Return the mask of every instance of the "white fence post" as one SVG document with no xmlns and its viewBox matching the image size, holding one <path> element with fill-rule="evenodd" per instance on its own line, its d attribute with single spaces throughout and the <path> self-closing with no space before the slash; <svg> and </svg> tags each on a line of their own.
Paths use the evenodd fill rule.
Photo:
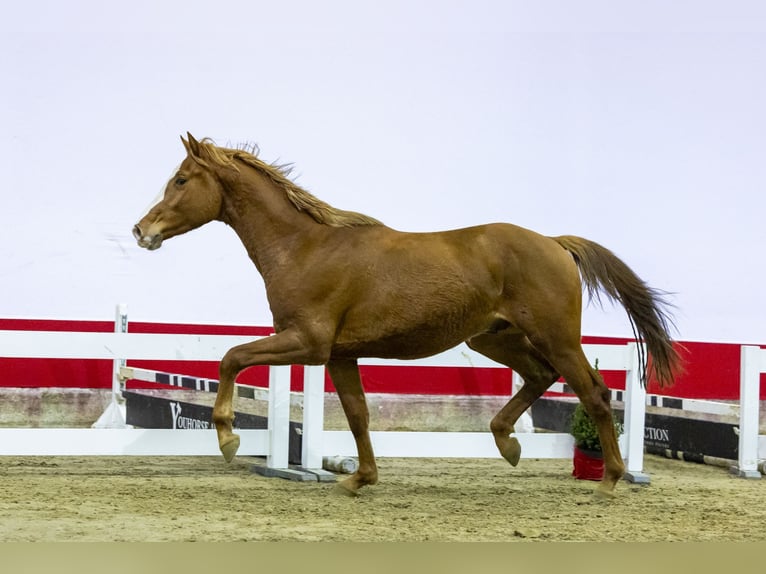
<svg viewBox="0 0 766 574">
<path fill-rule="evenodd" d="M 116 358 L 113 360 L 112 383 L 112 394 L 110 402 L 104 411 L 92 426 L 94 428 L 127 428 L 126 421 L 126 411 L 125 400 L 122 394 L 124 385 L 121 376 L 121 368 L 126 366 L 126 358 Z M 128 330 L 127 304 L 118 304 L 116 308 L 114 332 L 118 334 L 125 334 Z"/>
<path fill-rule="evenodd" d="M 625 476 L 627 480 L 634 483 L 645 484 L 650 482 L 649 475 L 643 472 L 645 421 L 646 390 L 642 385 L 640 379 L 640 362 L 637 343 L 628 343 L 629 362 L 626 371 L 626 379 L 624 421 L 624 432 L 626 440 L 626 449 L 625 456 L 627 467 Z"/>
<path fill-rule="evenodd" d="M 741 351 L 740 380 L 740 410 L 739 429 L 738 466 L 733 470 L 738 476 L 748 478 L 760 478 L 761 474 L 758 470 L 758 446 L 759 440 L 760 374 L 761 370 L 760 361 L 761 348 L 753 346 L 742 346 Z"/>
<path fill-rule="evenodd" d="M 112 387 L 116 400 L 121 403 L 124 400 L 122 396 L 123 385 L 121 377 L 121 368 L 126 366 L 126 358 L 116 358 L 113 362 L 113 382 Z M 128 325 L 127 304 L 118 304 L 116 308 L 115 324 L 114 333 L 128 333 Z"/>
<path fill-rule="evenodd" d="M 288 469 L 289 447 L 290 387 L 290 365 L 284 366 L 271 366 L 269 370 L 269 391 L 268 414 L 269 447 L 267 457 L 267 467 L 277 469 Z"/>
<path fill-rule="evenodd" d="M 305 366 L 304 374 L 303 428 L 301 462 L 303 468 L 310 469 L 321 469 L 323 465 L 322 440 L 322 435 L 324 431 L 324 394 L 325 372 L 324 366 Z"/>
</svg>

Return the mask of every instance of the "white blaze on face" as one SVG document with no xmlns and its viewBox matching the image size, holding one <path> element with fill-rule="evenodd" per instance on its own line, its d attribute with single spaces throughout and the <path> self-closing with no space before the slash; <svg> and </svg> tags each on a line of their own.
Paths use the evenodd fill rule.
<svg viewBox="0 0 766 574">
<path fill-rule="evenodd" d="M 143 219 L 149 212 L 154 207 L 163 200 L 165 191 L 167 187 L 167 183 L 174 178 L 181 164 L 179 164 L 174 168 L 170 177 L 160 190 L 156 197 L 152 201 L 150 205 L 144 210 L 143 214 L 139 220 Z"/>
</svg>

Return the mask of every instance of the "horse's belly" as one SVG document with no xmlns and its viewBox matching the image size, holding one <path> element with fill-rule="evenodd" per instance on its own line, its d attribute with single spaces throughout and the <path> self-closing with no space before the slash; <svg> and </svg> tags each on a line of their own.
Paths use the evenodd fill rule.
<svg viewBox="0 0 766 574">
<path fill-rule="evenodd" d="M 371 280 L 360 279 L 355 288 L 347 293 L 348 300 L 332 354 L 362 357 L 399 358 L 403 359 L 427 357 L 453 347 L 481 332 L 488 330 L 499 317 L 497 312 L 503 291 L 502 274 L 490 272 L 489 266 L 474 260 L 466 262 L 453 255 L 427 258 L 421 253 L 416 257 L 410 253 L 397 269 L 394 263 L 386 262 L 387 273 L 379 273 Z"/>
<path fill-rule="evenodd" d="M 452 341 L 438 345 L 431 341 L 425 345 L 415 341 L 408 341 L 404 339 L 386 339 L 376 341 L 348 343 L 339 343 L 332 348 L 331 359 L 346 359 L 367 357 L 408 360 L 432 356 L 458 345 L 463 340 Z"/>
<path fill-rule="evenodd" d="M 377 330 L 372 320 L 363 331 L 340 333 L 332 351 L 332 358 L 351 358 L 370 357 L 404 359 L 413 359 L 431 356 L 456 346 L 476 334 L 485 330 L 484 321 L 436 322 L 428 322 L 405 329 L 387 329 L 382 325 Z"/>
</svg>

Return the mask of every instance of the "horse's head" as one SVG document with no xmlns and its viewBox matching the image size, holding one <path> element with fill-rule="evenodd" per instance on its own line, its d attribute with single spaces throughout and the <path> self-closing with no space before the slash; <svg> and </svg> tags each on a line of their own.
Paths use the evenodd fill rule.
<svg viewBox="0 0 766 574">
<path fill-rule="evenodd" d="M 219 217 L 221 212 L 223 187 L 220 179 L 212 168 L 211 148 L 209 144 L 199 142 L 187 133 L 188 141 L 181 138 L 188 155 L 167 183 L 159 201 L 155 203 L 133 228 L 133 234 L 139 246 L 151 250 L 158 249 L 164 240 L 197 228 Z"/>
</svg>

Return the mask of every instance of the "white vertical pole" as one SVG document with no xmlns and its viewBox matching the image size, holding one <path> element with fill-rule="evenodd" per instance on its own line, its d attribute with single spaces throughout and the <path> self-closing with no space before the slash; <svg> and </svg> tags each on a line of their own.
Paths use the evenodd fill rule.
<svg viewBox="0 0 766 574">
<path fill-rule="evenodd" d="M 114 399 L 119 403 L 123 403 L 122 390 L 122 380 L 120 376 L 120 368 L 126 366 L 126 358 L 120 358 L 113 361 L 113 378 L 112 387 Z M 128 325 L 127 304 L 121 303 L 116 306 L 115 323 L 114 333 L 128 333 Z"/>
<path fill-rule="evenodd" d="M 269 370 L 269 393 L 268 416 L 269 444 L 269 452 L 267 456 L 267 467 L 271 468 L 284 469 L 288 468 L 289 440 L 290 396 L 290 365 L 271 366 Z"/>
<path fill-rule="evenodd" d="M 304 388 L 302 450 L 301 461 L 302 467 L 309 469 L 321 469 L 323 465 L 322 460 L 322 435 L 324 431 L 324 397 L 325 367 L 321 366 L 304 366 Z"/>
<path fill-rule="evenodd" d="M 122 393 L 124 385 L 120 375 L 120 368 L 126 365 L 126 358 L 117 358 L 113 360 L 112 387 L 111 399 L 104 411 L 97 420 L 91 426 L 94 428 L 126 428 L 126 409 L 125 400 Z M 128 328 L 127 309 L 127 304 L 118 304 L 116 308 L 114 333 L 126 333 Z"/>
<path fill-rule="evenodd" d="M 626 384 L 624 422 L 624 432 L 626 443 L 624 457 L 627 463 L 626 477 L 630 482 L 646 484 L 650 482 L 649 475 L 643 472 L 645 422 L 646 390 L 642 385 L 640 379 L 640 362 L 637 343 L 629 343 L 627 346 L 628 364 L 626 372 Z"/>
<path fill-rule="evenodd" d="M 748 478 L 760 478 L 761 474 L 757 469 L 758 461 L 760 380 L 760 358 L 761 348 L 753 346 L 742 346 L 741 351 L 740 376 L 740 417 L 739 424 L 738 465 L 735 471 L 738 476 Z"/>
</svg>

